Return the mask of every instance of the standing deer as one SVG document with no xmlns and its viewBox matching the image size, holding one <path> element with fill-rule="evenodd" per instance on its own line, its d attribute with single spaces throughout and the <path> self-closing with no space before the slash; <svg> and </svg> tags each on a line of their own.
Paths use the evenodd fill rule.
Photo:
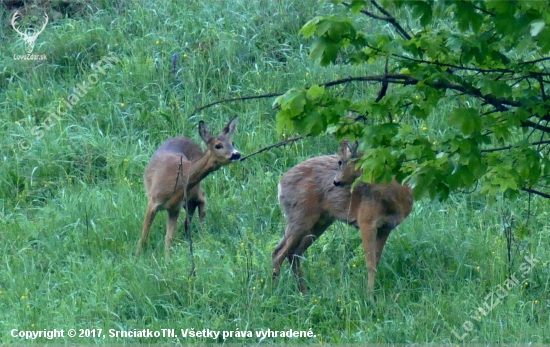
<svg viewBox="0 0 550 347">
<path fill-rule="evenodd" d="M 144 181 L 148 200 L 148 204 L 143 226 L 142 234 L 137 247 L 136 255 L 140 254 L 141 248 L 145 245 L 150 228 L 157 212 L 163 210 L 167 210 L 167 230 L 165 238 L 165 259 L 169 258 L 170 247 L 182 206 L 186 211 L 185 230 L 190 239 L 190 248 L 192 253 L 192 244 L 190 226 L 194 212 L 198 208 L 201 222 L 205 215 L 205 194 L 199 183 L 210 173 L 240 158 L 241 154 L 235 149 L 231 140 L 237 123 L 237 116 L 230 120 L 218 136 L 213 137 L 208 126 L 203 121 L 199 121 L 199 133 L 207 148 L 204 153 L 199 144 L 185 137 L 177 137 L 168 139 L 157 149 L 145 170 Z"/>
<path fill-rule="evenodd" d="M 386 241 L 391 231 L 395 228 L 410 214 L 413 204 L 412 190 L 394 181 L 388 184 L 358 183 L 351 192 L 350 185 L 361 175 L 361 171 L 355 169 L 357 154 L 357 146 L 350 146 L 346 139 L 340 146 L 338 155 L 330 155 L 311 158 L 297 165 L 284 174 L 278 186 L 279 201 L 286 218 L 286 227 L 284 236 L 275 249 L 272 256 L 273 264 L 273 285 L 276 285 L 282 263 L 287 259 L 297 277 L 300 291 L 304 293 L 307 291 L 300 267 L 301 257 L 310 245 L 336 220 L 343 221 L 361 230 L 362 243 L 365 254 L 368 273 L 368 283 L 367 294 L 373 299 L 376 270 Z"/>
</svg>

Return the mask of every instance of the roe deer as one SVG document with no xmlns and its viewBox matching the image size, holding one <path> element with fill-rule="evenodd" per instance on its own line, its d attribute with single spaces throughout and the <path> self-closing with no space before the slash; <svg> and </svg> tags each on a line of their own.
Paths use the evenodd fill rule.
<svg viewBox="0 0 550 347">
<path fill-rule="evenodd" d="M 351 146 L 345 139 L 340 146 L 338 155 L 330 155 L 311 158 L 297 165 L 284 174 L 280 181 L 278 188 L 279 201 L 286 217 L 286 227 L 284 236 L 275 249 L 272 256 L 273 264 L 273 285 L 276 285 L 282 263 L 287 259 L 297 277 L 300 291 L 306 292 L 305 280 L 301 273 L 300 264 L 302 255 L 313 242 L 336 220 L 343 221 L 361 230 L 362 244 L 365 254 L 368 273 L 368 284 L 367 293 L 373 300 L 373 295 L 376 270 L 383 249 L 390 232 L 406 218 L 412 210 L 413 200 L 411 189 L 394 181 L 388 184 L 360 183 L 351 191 L 351 184 L 361 175 L 361 171 L 355 169 L 357 154 L 357 146 Z"/>
<path fill-rule="evenodd" d="M 212 136 L 209 128 L 203 121 L 199 121 L 199 133 L 208 148 L 203 152 L 200 145 L 185 137 L 177 137 L 168 139 L 154 153 L 145 171 L 144 180 L 148 200 L 148 204 L 143 226 L 142 234 L 137 247 L 136 255 L 140 254 L 141 248 L 145 245 L 150 228 L 157 212 L 163 210 L 167 210 L 167 230 L 165 238 L 165 258 L 168 259 L 171 245 L 180 212 L 183 207 L 186 211 L 185 232 L 190 237 L 190 225 L 194 212 L 198 208 L 201 222 L 206 214 L 205 205 L 206 201 L 204 192 L 200 186 L 200 182 L 209 174 L 234 160 L 238 160 L 242 156 L 234 147 L 231 139 L 234 133 L 237 121 L 236 115 L 224 128 L 216 138 Z M 190 240 L 190 247 L 192 252 L 192 245 Z"/>
</svg>

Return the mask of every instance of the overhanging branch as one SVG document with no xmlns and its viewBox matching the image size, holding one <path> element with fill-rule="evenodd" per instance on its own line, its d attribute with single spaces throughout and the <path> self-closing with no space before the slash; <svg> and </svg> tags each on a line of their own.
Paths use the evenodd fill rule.
<svg viewBox="0 0 550 347">
<path fill-rule="evenodd" d="M 366 10 L 360 10 L 359 12 L 369 17 L 374 19 L 383 21 L 388 23 L 392 25 L 403 38 L 410 40 L 411 38 L 410 36 L 397 21 L 393 16 L 392 16 L 383 8 L 374 1 L 371 1 L 376 8 L 385 15 L 385 17 L 379 16 L 373 13 Z M 343 2 L 342 5 L 347 7 L 352 6 L 348 3 Z"/>
<path fill-rule="evenodd" d="M 227 103 L 236 101 L 240 101 L 265 98 L 279 96 L 285 93 L 268 93 L 270 94 L 257 95 L 253 95 L 234 98 L 228 99 L 220 100 L 207 104 L 195 109 L 188 117 L 190 117 L 203 110 L 210 107 L 214 106 L 218 104 Z"/>
<path fill-rule="evenodd" d="M 550 133 L 550 127 L 546 126 L 527 120 L 522 123 L 522 125 L 530 127 L 535 129 L 540 130 L 547 133 Z"/>
<path fill-rule="evenodd" d="M 550 199 L 550 194 L 549 194 L 542 192 L 529 188 L 522 188 L 523 192 L 524 191 L 538 195 L 547 199 Z"/>
<path fill-rule="evenodd" d="M 388 18 L 384 20 L 393 25 L 394 27 L 398 32 L 402 36 L 406 39 L 410 41 L 411 37 L 397 21 L 388 11 L 378 4 L 375 0 L 371 0 L 371 3 L 383 14 Z"/>
<path fill-rule="evenodd" d="M 480 153 L 490 153 L 500 151 L 509 150 L 513 148 L 513 146 L 505 146 L 505 147 L 486 149 L 480 150 Z M 546 140 L 544 141 L 539 141 L 531 143 L 530 142 L 530 146 L 536 146 L 546 144 L 550 144 L 550 140 Z"/>
<path fill-rule="evenodd" d="M 449 82 L 444 80 L 432 81 L 422 80 L 424 84 L 437 89 L 445 89 L 457 91 L 478 98 L 484 102 L 493 106 L 498 110 L 503 111 L 510 111 L 510 107 L 527 107 L 522 101 L 504 98 L 498 98 L 491 94 L 483 94 L 480 89 L 470 86 L 466 86 Z M 377 82 L 385 84 L 416 85 L 421 81 L 407 74 L 385 74 L 383 75 L 374 75 L 349 77 L 323 83 L 318 85 L 329 88 L 335 86 L 357 81 L 370 82 Z M 194 110 L 189 116 L 193 115 L 200 111 L 215 105 L 238 101 L 275 97 L 285 94 L 281 92 L 258 95 L 245 96 L 234 98 L 221 100 L 204 105 Z M 532 121 L 529 120 L 522 122 L 522 126 L 526 126 L 549 133 L 550 133 L 550 127 L 538 124 Z M 550 117 L 550 115 L 540 117 L 545 120 Z"/>
<path fill-rule="evenodd" d="M 266 147 L 264 147 L 250 154 L 239 159 L 240 162 L 245 160 L 250 157 L 258 154 L 271 149 L 280 147 L 287 144 L 295 142 L 302 139 L 303 138 L 311 136 L 308 134 L 304 136 L 299 136 L 288 139 Z"/>
</svg>

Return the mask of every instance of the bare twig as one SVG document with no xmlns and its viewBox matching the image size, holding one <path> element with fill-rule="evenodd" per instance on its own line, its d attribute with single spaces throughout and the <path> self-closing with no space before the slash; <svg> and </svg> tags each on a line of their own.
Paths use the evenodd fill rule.
<svg viewBox="0 0 550 347">
<path fill-rule="evenodd" d="M 194 249 L 193 246 L 192 236 L 189 218 L 188 198 L 187 193 L 188 191 L 187 186 L 189 177 L 188 176 L 186 182 L 183 182 L 184 198 L 184 203 L 186 214 L 185 226 L 187 227 L 186 233 L 188 237 L 189 241 L 191 264 L 190 277 L 194 277 L 195 275 Z M 180 156 L 180 163 L 178 167 L 178 171 L 174 188 L 174 194 L 176 191 L 179 177 L 181 176 L 183 179 L 183 174 L 182 170 L 183 166 L 183 156 Z M 190 174 L 190 172 L 187 173 Z"/>
<path fill-rule="evenodd" d="M 388 87 L 388 82 L 383 80 L 381 88 L 379 92 L 375 101 L 376 102 L 378 102 L 386 95 Z M 388 73 L 388 59 L 386 59 L 385 70 L 384 72 L 386 76 Z"/>
<path fill-rule="evenodd" d="M 369 17 L 374 19 L 384 21 L 391 24 L 403 38 L 404 38 L 410 41 L 411 37 L 390 13 L 373 0 L 371 2 L 379 11 L 383 13 L 385 17 L 377 15 L 373 13 L 363 9 L 358 12 L 364 14 Z M 348 7 L 352 6 L 349 3 L 343 2 L 342 5 Z"/>
<path fill-rule="evenodd" d="M 184 229 L 188 229 L 186 231 L 189 241 L 190 258 L 191 262 L 191 267 L 189 277 L 195 277 L 196 273 L 195 273 L 194 250 L 193 246 L 192 233 L 190 222 L 189 210 L 188 201 L 188 187 L 190 172 L 192 170 L 188 170 L 188 174 L 186 178 L 186 182 L 185 182 L 183 187 L 184 191 L 184 201 L 186 213 L 186 217 Z"/>
<path fill-rule="evenodd" d="M 527 61 L 519 63 L 517 64 L 522 65 L 534 64 L 539 62 L 546 61 L 550 60 L 550 57 L 545 57 L 543 58 L 537 59 L 535 60 Z"/>
<path fill-rule="evenodd" d="M 506 146 L 504 147 L 496 148 L 480 150 L 480 153 L 489 153 L 506 150 L 513 148 L 513 146 Z M 547 140 L 543 141 L 539 141 L 531 143 L 530 146 L 534 146 L 546 144 L 550 144 L 550 140 Z"/>
<path fill-rule="evenodd" d="M 354 81 L 371 81 L 382 82 L 386 81 L 390 83 L 413 84 L 419 82 L 410 76 L 406 75 L 393 74 L 395 75 L 376 75 L 370 76 L 350 77 L 320 84 L 319 86 L 331 87 L 334 86 L 348 83 Z M 279 93 L 275 92 L 261 95 L 253 95 L 220 100 L 201 106 L 193 111 L 188 117 L 190 117 L 207 108 L 223 103 L 227 103 L 237 101 L 266 98 L 279 96 L 285 94 L 282 92 Z"/>
<path fill-rule="evenodd" d="M 371 3 L 382 13 L 387 17 L 385 21 L 393 25 L 395 28 L 400 34 L 402 36 L 406 39 L 410 41 L 411 37 L 397 21 L 390 13 L 381 6 L 374 0 L 371 0 Z"/>
<path fill-rule="evenodd" d="M 246 100 L 257 99 L 273 97 L 281 95 L 285 93 L 271 93 L 269 94 L 257 95 L 240 97 L 228 99 L 220 100 L 204 105 L 194 110 L 189 116 L 190 117 L 201 111 L 205 109 L 221 103 L 227 103 L 237 101 L 242 101 Z"/>
<path fill-rule="evenodd" d="M 367 15 L 367 16 L 377 20 L 388 21 L 388 18 L 376 15 L 371 12 L 364 10 L 360 10 L 360 13 Z M 352 6 L 348 3 L 344 2 L 341 4 L 345 6 L 345 7 L 349 7 Z"/>
<path fill-rule="evenodd" d="M 483 13 L 487 14 L 492 17 L 496 17 L 494 16 L 496 15 L 491 12 L 482 8 L 481 7 L 471 3 L 469 3 L 472 7 L 478 10 Z M 464 0 L 461 1 L 465 2 Z"/>
<path fill-rule="evenodd" d="M 522 125 L 534 128 L 535 129 L 540 130 L 547 133 L 550 133 L 550 127 L 541 125 L 528 120 L 523 122 L 522 121 Z"/>
<path fill-rule="evenodd" d="M 176 75 L 178 70 L 177 68 L 178 56 L 179 55 L 175 54 L 172 57 L 172 68 L 171 73 L 174 75 Z"/>
<path fill-rule="evenodd" d="M 302 139 L 302 138 L 310 136 L 310 134 L 308 134 L 304 136 L 299 136 L 288 139 L 269 146 L 262 148 L 261 149 L 246 156 L 242 157 L 241 157 L 239 161 L 244 161 L 245 159 L 271 149 L 280 147 L 285 145 Z"/>
<path fill-rule="evenodd" d="M 178 167 L 178 170 L 177 175 L 173 192 L 175 193 L 177 188 L 178 180 L 181 174 L 182 178 L 183 177 L 182 173 L 183 161 L 183 156 L 180 156 L 180 163 Z"/>
<path fill-rule="evenodd" d="M 545 193 L 529 188 L 520 188 L 524 191 L 534 194 L 538 195 L 545 198 L 550 199 L 550 194 Z"/>
</svg>

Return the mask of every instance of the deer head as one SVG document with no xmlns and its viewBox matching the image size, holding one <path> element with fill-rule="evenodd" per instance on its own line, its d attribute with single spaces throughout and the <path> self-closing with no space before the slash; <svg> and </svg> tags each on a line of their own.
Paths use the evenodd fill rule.
<svg viewBox="0 0 550 347">
<path fill-rule="evenodd" d="M 12 27 L 18 34 L 22 36 L 25 43 L 26 50 L 29 55 L 33 51 L 36 39 L 39 35 L 44 29 L 48 22 L 49 18 L 47 14 L 44 14 L 45 22 L 40 30 L 36 30 L 35 28 L 28 28 L 24 33 L 17 28 L 16 23 L 17 20 L 22 17 L 18 10 L 12 16 L 11 23 Z"/>
<path fill-rule="evenodd" d="M 352 184 L 361 174 L 361 170 L 355 169 L 356 160 L 355 160 L 358 156 L 357 150 L 358 148 L 358 142 L 350 143 L 348 139 L 344 139 L 341 144 L 338 151 L 338 169 L 336 172 L 334 180 L 334 185 L 336 186 Z"/>
</svg>

